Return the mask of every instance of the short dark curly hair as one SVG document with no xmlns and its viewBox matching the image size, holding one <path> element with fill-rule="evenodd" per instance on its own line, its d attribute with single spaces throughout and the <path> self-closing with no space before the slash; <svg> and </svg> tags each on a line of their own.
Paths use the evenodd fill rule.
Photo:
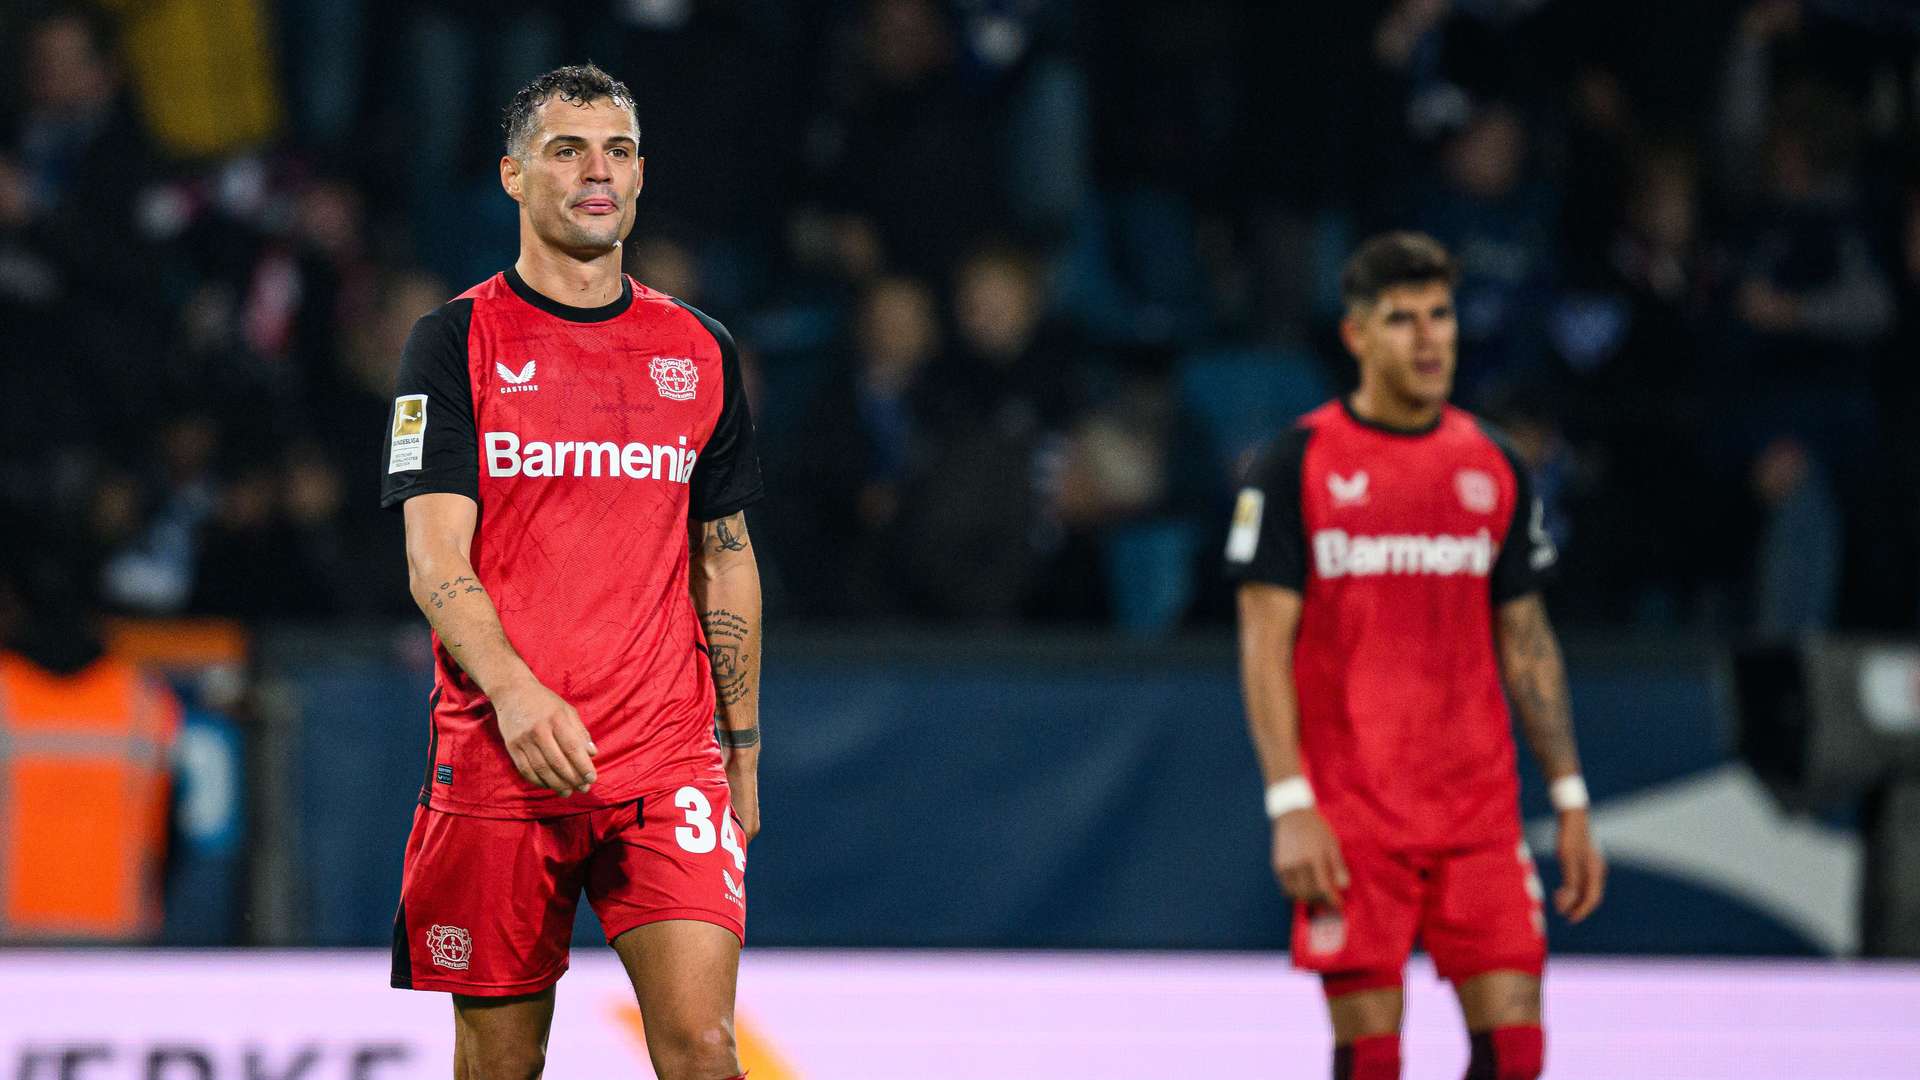
<svg viewBox="0 0 1920 1080">
<path fill-rule="evenodd" d="M 1349 310 L 1370 307 L 1386 290 L 1399 286 L 1441 282 L 1451 286 L 1457 283 L 1458 271 L 1454 260 L 1442 244 L 1424 232 L 1396 231 L 1376 235 L 1365 241 L 1346 264 L 1340 279 L 1342 297 Z"/>
<path fill-rule="evenodd" d="M 502 121 L 507 154 L 517 159 L 524 159 L 535 125 L 535 114 L 544 103 L 556 96 L 566 102 L 582 105 L 605 99 L 627 110 L 634 119 L 636 134 L 639 128 L 636 102 L 628 86 L 590 62 L 583 65 L 565 66 L 543 74 L 518 91 L 504 110 Z"/>
</svg>

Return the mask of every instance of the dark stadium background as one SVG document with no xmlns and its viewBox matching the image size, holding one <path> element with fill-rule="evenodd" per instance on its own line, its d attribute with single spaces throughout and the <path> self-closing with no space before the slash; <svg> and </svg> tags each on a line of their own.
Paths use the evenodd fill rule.
<svg viewBox="0 0 1920 1080">
<path fill-rule="evenodd" d="M 400 347 L 415 317 L 513 260 L 515 210 L 498 186 L 499 107 L 535 73 L 591 57 L 636 91 L 648 169 L 627 271 L 725 321 L 741 344 L 770 496 L 749 515 L 767 591 L 765 834 L 755 845 L 753 943 L 765 947 L 1220 950 L 1285 949 L 1233 667 L 1230 596 L 1216 572 L 1238 465 L 1259 442 L 1354 380 L 1336 337 L 1338 266 L 1360 238 L 1386 227 L 1430 230 L 1462 261 L 1460 402 L 1506 427 L 1532 471 L 1563 561 L 1548 601 L 1566 637 L 1583 755 L 1616 877 L 1598 918 L 1553 932 L 1556 951 L 1648 956 L 1920 957 L 1920 437 L 1920 10 L 1896 0 L 1409 0 L 1278 4 L 1221 0 L 620 0 L 502 5 L 410 0 L 108 0 L 59 6 L 19 0 L 0 15 L 0 513 L 8 567 L 63 581 L 62 601 L 103 613 L 116 648 L 164 670 L 188 700 L 161 945 L 383 947 L 426 739 L 427 633 L 407 594 L 398 517 L 377 509 L 378 453 Z M 1529 763 L 1523 807 L 1537 821 L 1547 805 Z"/>
</svg>

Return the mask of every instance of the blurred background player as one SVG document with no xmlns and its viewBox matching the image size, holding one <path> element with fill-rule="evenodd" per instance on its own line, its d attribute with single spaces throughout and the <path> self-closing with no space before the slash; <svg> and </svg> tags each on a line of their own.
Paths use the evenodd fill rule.
<svg viewBox="0 0 1920 1080">
<path fill-rule="evenodd" d="M 1600 902 L 1606 868 L 1591 836 L 1560 651 L 1537 590 L 1556 556 L 1525 468 L 1506 445 L 1470 413 L 1448 406 L 1456 366 L 1455 265 L 1442 245 L 1421 233 L 1391 233 L 1364 242 L 1342 273 L 1342 341 L 1359 363 L 1359 389 L 1306 415 L 1262 454 L 1238 498 L 1226 550 L 1227 574 L 1237 580 L 1243 681 L 1250 727 L 1265 778 L 1274 870 L 1297 905 L 1292 946 L 1295 964 L 1322 975 L 1335 1035 L 1335 1078 L 1381 1080 L 1399 1076 L 1402 968 L 1417 938 L 1456 989 L 1473 1045 L 1467 1077 L 1518 1080 L 1538 1076 L 1543 1066 L 1540 983 L 1546 948 L 1542 888 L 1522 836 L 1509 696 L 1559 810 L 1558 855 L 1565 877 L 1554 904 L 1569 920 L 1583 920 Z"/>
<path fill-rule="evenodd" d="M 389 429 L 382 503 L 403 508 L 413 597 L 436 631 L 429 764 L 407 850 L 393 945 L 393 985 L 454 993 L 458 1077 L 538 1077 L 579 898 L 583 889 L 635 987 L 654 1069 L 662 1080 L 738 1077 L 732 1015 L 745 912 L 745 844 L 758 830 L 760 583 L 742 512 L 762 494 L 738 356 L 725 327 L 621 274 L 622 240 L 631 230 L 643 174 L 636 106 L 626 86 L 590 65 L 557 69 L 525 86 L 508 106 L 500 182 L 519 208 L 520 255 L 514 265 L 420 319 L 405 347 Z"/>
</svg>

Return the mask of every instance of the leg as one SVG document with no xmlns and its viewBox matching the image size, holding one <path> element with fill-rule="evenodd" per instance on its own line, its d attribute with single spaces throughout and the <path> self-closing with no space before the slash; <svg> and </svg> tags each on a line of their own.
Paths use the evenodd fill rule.
<svg viewBox="0 0 1920 1080">
<path fill-rule="evenodd" d="M 1470 1036 L 1472 1051 L 1466 1080 L 1535 1080 L 1544 1068 L 1544 1037 L 1541 1025 L 1540 979 L 1530 973 L 1515 971 L 1492 971 L 1458 983 L 1456 989 Z"/>
<path fill-rule="evenodd" d="M 620 935 L 613 943 L 632 982 L 644 1021 L 650 1058 L 659 1080 L 729 1080 L 742 1074 L 734 1043 L 733 1011 L 741 942 L 732 930 L 710 923 L 681 918 L 641 925 Z"/>
<path fill-rule="evenodd" d="M 1540 1075 L 1544 1062 L 1544 1040 L 1541 1024 L 1541 976 L 1545 959 L 1544 918 L 1540 905 L 1543 894 L 1525 845 L 1497 844 L 1447 857 L 1438 867 L 1432 903 L 1423 920 L 1422 933 L 1441 976 L 1454 983 L 1473 1048 L 1467 1080 L 1532 1080 Z"/>
<path fill-rule="evenodd" d="M 553 1013 L 555 993 L 552 986 L 541 992 L 513 997 L 477 997 L 454 994 L 455 1028 L 454 1080 L 538 1080 L 544 1070 L 544 1056 Z"/>
<path fill-rule="evenodd" d="M 1401 973 L 1413 945 L 1424 886 L 1418 870 L 1409 859 L 1342 836 L 1342 853 L 1351 873 L 1351 883 L 1343 895 L 1343 911 L 1297 904 L 1291 952 L 1296 966 L 1321 973 L 1334 1034 L 1334 1080 L 1397 1080 L 1400 1073 L 1399 1029 L 1403 1007 Z"/>
<path fill-rule="evenodd" d="M 1329 997 L 1328 1004 L 1335 1040 L 1334 1080 L 1396 1080 L 1400 1071 L 1399 1034 L 1404 1009 L 1403 992 L 1399 986 L 1354 991 Z M 1330 978 L 1326 984 L 1331 996 L 1337 989 L 1338 981 Z"/>
<path fill-rule="evenodd" d="M 1522 971 L 1496 970 L 1462 981 L 1455 986 L 1469 1032 L 1490 1031 L 1499 1027 L 1538 1026 L 1541 1022 L 1541 981 L 1535 975 Z"/>
</svg>

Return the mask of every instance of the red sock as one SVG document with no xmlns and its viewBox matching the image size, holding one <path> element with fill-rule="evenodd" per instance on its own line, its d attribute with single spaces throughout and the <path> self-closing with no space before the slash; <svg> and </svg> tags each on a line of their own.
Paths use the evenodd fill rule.
<svg viewBox="0 0 1920 1080">
<path fill-rule="evenodd" d="M 1537 1080 L 1544 1068 L 1544 1031 L 1538 1024 L 1495 1028 L 1489 1032 L 1476 1033 L 1471 1036 L 1472 1054 L 1466 1080 Z"/>
<path fill-rule="evenodd" d="M 1395 1033 L 1357 1038 L 1351 1045 L 1335 1047 L 1333 1080 L 1398 1080 L 1401 1066 L 1399 1036 Z"/>
</svg>

